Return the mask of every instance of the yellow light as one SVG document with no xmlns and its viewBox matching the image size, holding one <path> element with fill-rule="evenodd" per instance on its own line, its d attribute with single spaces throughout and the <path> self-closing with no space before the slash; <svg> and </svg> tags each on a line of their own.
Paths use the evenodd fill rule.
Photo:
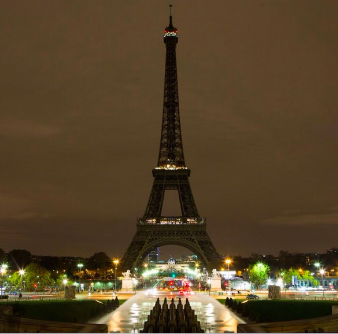
<svg viewBox="0 0 338 334">
<path fill-rule="evenodd" d="M 119 259 L 114 259 L 113 262 L 116 266 L 119 264 Z"/>
<path fill-rule="evenodd" d="M 145 262 L 144 267 L 147 268 L 148 266 L 147 262 L 146 264 Z"/>
<path fill-rule="evenodd" d="M 228 258 L 228 259 L 225 260 L 226 265 L 227 264 L 229 264 L 233 261 L 232 260 Z"/>
</svg>

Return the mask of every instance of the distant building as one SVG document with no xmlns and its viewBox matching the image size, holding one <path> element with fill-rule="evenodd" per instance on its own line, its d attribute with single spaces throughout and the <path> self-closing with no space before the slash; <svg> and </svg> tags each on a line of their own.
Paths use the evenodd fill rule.
<svg viewBox="0 0 338 334">
<path fill-rule="evenodd" d="M 159 257 L 159 247 L 156 247 L 152 248 L 148 254 L 148 262 L 154 264 L 158 263 Z"/>
</svg>

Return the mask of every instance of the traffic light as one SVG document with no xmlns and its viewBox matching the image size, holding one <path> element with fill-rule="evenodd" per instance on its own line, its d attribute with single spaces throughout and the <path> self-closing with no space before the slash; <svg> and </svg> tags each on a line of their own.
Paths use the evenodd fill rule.
<svg viewBox="0 0 338 334">
<path fill-rule="evenodd" d="M 171 281 L 168 283 L 172 286 L 173 285 L 173 281 Z"/>
<path fill-rule="evenodd" d="M 176 274 L 174 273 L 173 272 L 171 276 L 174 278 L 176 277 Z"/>
</svg>

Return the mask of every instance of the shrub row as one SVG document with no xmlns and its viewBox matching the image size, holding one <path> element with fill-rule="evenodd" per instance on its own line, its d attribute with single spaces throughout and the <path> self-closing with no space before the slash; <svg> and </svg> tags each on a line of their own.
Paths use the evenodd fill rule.
<svg viewBox="0 0 338 334">
<path fill-rule="evenodd" d="M 287 321 L 313 318 L 330 315 L 332 314 L 332 306 L 338 304 L 338 301 L 310 301 L 288 300 L 268 300 L 246 301 L 242 303 L 227 297 L 225 303 L 227 306 L 238 313 L 241 313 L 243 317 L 248 317 L 250 321 L 263 322 Z"/>
<path fill-rule="evenodd" d="M 233 310 L 239 313 L 242 313 L 243 308 L 242 306 L 242 302 L 238 301 L 235 299 L 234 299 L 227 297 L 225 300 L 225 305 L 226 305 Z"/>
<path fill-rule="evenodd" d="M 119 307 L 119 301 L 117 297 L 115 299 L 106 301 L 84 300 L 54 300 L 26 301 L 6 302 L 6 306 L 13 306 L 13 315 L 33 319 L 64 322 L 85 323 L 91 319 L 108 313 Z"/>
</svg>

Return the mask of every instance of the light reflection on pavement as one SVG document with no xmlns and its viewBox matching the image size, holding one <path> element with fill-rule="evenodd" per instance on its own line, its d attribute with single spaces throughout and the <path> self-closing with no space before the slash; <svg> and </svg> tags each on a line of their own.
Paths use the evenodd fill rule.
<svg viewBox="0 0 338 334">
<path fill-rule="evenodd" d="M 169 304 L 172 297 L 174 297 L 176 305 L 178 301 L 178 296 L 166 294 L 150 295 L 147 296 L 143 291 L 138 293 L 129 299 L 115 311 L 91 322 L 101 324 L 108 324 L 108 332 L 117 331 L 124 333 L 139 333 L 141 329 L 155 303 L 157 298 L 160 298 L 161 305 L 165 297 L 167 297 Z M 188 296 L 192 309 L 194 309 L 198 319 L 201 323 L 201 327 L 208 333 L 222 333 L 225 331 L 237 332 L 237 323 L 246 323 L 222 305 L 216 300 L 208 295 L 200 294 L 196 294 L 194 295 Z M 182 296 L 182 303 L 185 303 L 185 298 L 187 297 Z"/>
</svg>

